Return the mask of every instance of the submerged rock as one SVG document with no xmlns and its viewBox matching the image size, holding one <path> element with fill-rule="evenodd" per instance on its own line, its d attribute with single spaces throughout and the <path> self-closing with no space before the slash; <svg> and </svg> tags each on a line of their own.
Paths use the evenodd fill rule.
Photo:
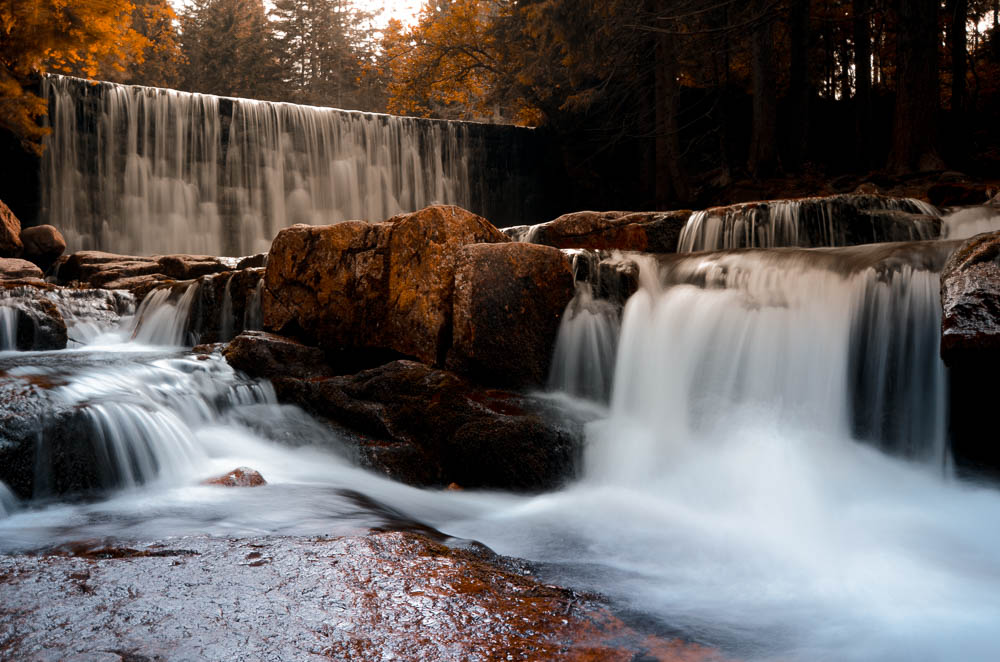
<svg viewBox="0 0 1000 662">
<path fill-rule="evenodd" d="M 575 248 L 595 250 L 618 250 L 663 253 L 676 252 L 680 235 L 690 215 L 691 211 L 647 212 L 610 211 L 605 212 L 581 211 L 563 215 L 550 222 L 525 228 L 521 231 L 524 241 L 562 249 Z"/>
<path fill-rule="evenodd" d="M 447 357 L 447 367 L 481 382 L 511 387 L 541 386 L 545 383 L 561 318 L 574 293 L 573 276 L 568 259 L 562 252 L 553 248 L 522 243 L 476 244 L 463 247 L 459 255 L 455 275 L 452 345 Z"/>
<path fill-rule="evenodd" d="M 474 551 L 450 548 L 414 533 L 385 532 L 360 536 L 312 539 L 285 537 L 237 540 L 201 537 L 118 548 L 102 543 L 78 544 L 38 554 L 0 557 L 0 591 L 4 596 L 0 632 L 18 633 L 0 641 L 5 659 L 95 660 L 94 651 L 114 651 L 107 659 L 162 660 L 210 659 L 225 662 L 248 659 L 315 660 L 401 660 L 468 661 L 547 660 L 627 662 L 652 659 L 694 662 L 723 662 L 715 650 L 634 631 L 592 597 L 540 582 L 516 566 Z"/>
<path fill-rule="evenodd" d="M 246 467 L 239 467 L 224 475 L 203 481 L 204 485 L 212 485 L 226 487 L 257 487 L 267 485 L 267 482 L 259 472 L 253 469 Z"/>
<path fill-rule="evenodd" d="M 355 221 L 326 226 L 297 225 L 279 232 L 269 253 L 263 304 L 264 327 L 269 330 L 313 340 L 323 349 L 333 351 L 356 347 L 385 349 L 429 363 L 443 363 L 451 334 L 452 298 L 455 268 L 460 248 L 467 244 L 509 240 L 486 220 L 456 206 L 435 206 L 377 223 Z"/>
</svg>

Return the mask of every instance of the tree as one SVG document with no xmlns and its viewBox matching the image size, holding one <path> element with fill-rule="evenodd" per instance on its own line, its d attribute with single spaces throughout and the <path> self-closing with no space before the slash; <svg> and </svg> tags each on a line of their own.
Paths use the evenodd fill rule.
<svg viewBox="0 0 1000 662">
<path fill-rule="evenodd" d="M 160 87 L 178 87 L 181 82 L 181 70 L 184 61 L 180 46 L 180 38 L 177 26 L 178 18 L 168 0 L 133 0 L 134 7 L 131 13 L 131 27 L 133 31 L 144 38 L 141 58 L 134 59 L 121 71 L 117 71 L 113 68 L 103 67 L 99 74 L 104 79 L 129 84 L 136 84 Z"/>
<path fill-rule="evenodd" d="M 271 25 L 266 16 L 262 0 L 195 0 L 181 15 L 181 41 L 185 64 L 182 84 L 186 90 L 218 95 L 270 99 L 282 96 L 282 85 L 278 45 Z"/>
<path fill-rule="evenodd" d="M 752 55 L 753 105 L 753 128 L 748 167 L 752 175 L 756 178 L 771 176 L 778 170 L 776 89 L 777 83 L 773 52 L 773 16 L 769 9 L 769 0 L 754 0 L 751 4 L 751 19 L 754 25 L 751 33 Z"/>
<path fill-rule="evenodd" d="M 939 107 L 938 66 L 938 0 L 897 0 L 897 11 L 899 19 L 896 60 L 897 69 L 896 100 L 894 116 L 892 146 L 889 158 L 889 169 L 897 173 L 905 173 L 940 169 L 944 166 L 936 150 L 937 116 Z"/>
<path fill-rule="evenodd" d="M 126 0 L 34 0 L 30 2 L 11 1 L 0 4 L 0 126 L 16 135 L 26 149 L 39 153 L 44 132 L 37 120 L 47 112 L 46 102 L 28 90 L 32 79 L 37 73 L 47 71 L 80 73 L 90 76 L 96 76 L 102 64 L 121 70 L 130 62 L 141 59 L 146 40 L 131 28 L 131 4 Z"/>
</svg>

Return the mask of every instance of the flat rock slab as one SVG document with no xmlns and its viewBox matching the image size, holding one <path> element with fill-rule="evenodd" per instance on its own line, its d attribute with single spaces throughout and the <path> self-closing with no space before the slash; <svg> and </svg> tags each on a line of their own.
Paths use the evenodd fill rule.
<svg viewBox="0 0 1000 662">
<path fill-rule="evenodd" d="M 195 660 L 433 660 L 437 661 L 580 660 L 622 661 L 646 660 L 722 661 L 713 649 L 638 634 L 593 600 L 561 588 L 545 585 L 515 568 L 504 569 L 472 552 L 451 549 L 418 535 L 396 532 L 330 539 L 271 538 L 254 540 L 174 539 L 167 544 L 125 548 L 81 545 L 48 555 L 0 557 L 0 659 L 48 661 Z"/>
</svg>

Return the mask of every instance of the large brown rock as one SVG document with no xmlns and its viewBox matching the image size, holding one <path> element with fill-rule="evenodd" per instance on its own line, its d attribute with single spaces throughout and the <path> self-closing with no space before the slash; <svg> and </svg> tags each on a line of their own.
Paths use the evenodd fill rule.
<svg viewBox="0 0 1000 662">
<path fill-rule="evenodd" d="M 20 237 L 21 231 L 21 225 L 18 219 L 6 204 L 0 201 L 0 257 L 17 257 L 21 255 L 23 247 Z"/>
<path fill-rule="evenodd" d="M 42 279 L 44 276 L 43 272 L 34 264 L 26 260 L 15 258 L 0 258 L 0 280 Z"/>
<path fill-rule="evenodd" d="M 307 379 L 332 375 L 332 371 L 327 364 L 324 352 L 319 349 L 282 336 L 260 331 L 246 331 L 235 337 L 226 347 L 223 353 L 228 363 L 237 369 L 257 377 L 272 379 L 283 377 Z"/>
<path fill-rule="evenodd" d="M 22 229 L 20 236 L 23 245 L 23 257 L 37 265 L 44 271 L 48 270 L 65 251 L 67 246 L 65 239 L 58 229 L 51 225 L 42 225 Z"/>
<path fill-rule="evenodd" d="M 288 346 L 271 335 L 252 335 L 235 340 L 224 353 L 231 364 L 254 375 L 270 376 L 280 401 L 297 404 L 333 427 L 356 448 L 362 464 L 400 481 L 419 486 L 444 486 L 455 483 L 464 487 L 484 487 L 533 491 L 556 487 L 572 474 L 579 445 L 579 431 L 573 422 L 545 409 L 542 403 L 526 396 L 478 387 L 453 373 L 410 361 L 396 361 L 349 376 L 323 376 L 324 367 L 316 357 L 316 374 L 301 366 L 302 357 L 310 356 L 308 350 L 294 345 Z M 291 356 L 285 377 L 270 358 L 255 362 L 252 357 L 262 355 Z M 250 350 L 252 343 L 272 345 Z"/>
<path fill-rule="evenodd" d="M 448 354 L 447 367 L 485 383 L 514 387 L 543 385 L 547 376 L 561 317 L 574 292 L 573 275 L 568 258 L 556 248 L 522 243 L 503 244 L 472 244 L 461 249 L 455 274 L 454 310 L 452 346 Z"/>
<path fill-rule="evenodd" d="M 443 363 L 450 339 L 454 272 L 460 247 L 470 243 L 505 242 L 509 240 L 486 220 L 455 206 L 435 206 L 375 224 L 356 221 L 321 227 L 298 225 L 281 231 L 275 239 L 268 257 L 263 304 L 264 328 L 312 339 L 323 349 L 338 350 L 358 347 L 388 350 L 429 363 Z"/>
<path fill-rule="evenodd" d="M 605 212 L 583 211 L 563 215 L 552 221 L 526 229 L 525 241 L 563 249 L 574 248 L 597 250 L 619 250 L 664 253 L 676 252 L 679 237 L 690 215 L 691 211 L 646 212 L 610 211 Z"/>
</svg>

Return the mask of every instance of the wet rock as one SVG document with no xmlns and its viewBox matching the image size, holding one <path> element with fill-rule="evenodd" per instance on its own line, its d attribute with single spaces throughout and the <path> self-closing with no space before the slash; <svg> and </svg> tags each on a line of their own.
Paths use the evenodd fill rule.
<svg viewBox="0 0 1000 662">
<path fill-rule="evenodd" d="M 447 367 L 484 383 L 513 387 L 541 386 L 545 383 L 561 317 L 574 292 L 573 277 L 569 261 L 563 253 L 555 248 L 522 243 L 474 244 L 461 248 L 455 272 L 455 281 L 452 346 L 447 358 Z"/>
<path fill-rule="evenodd" d="M 0 280 L 42 279 L 45 276 L 38 266 L 27 260 L 15 258 L 0 258 Z"/>
<path fill-rule="evenodd" d="M 21 255 L 23 247 L 20 237 L 21 229 L 21 225 L 19 220 L 6 204 L 0 201 L 0 258 L 17 257 Z"/>
<path fill-rule="evenodd" d="M 365 464 L 398 480 L 416 485 L 445 486 L 453 482 L 468 488 L 486 487 L 535 491 L 557 486 L 572 474 L 579 447 L 579 431 L 568 423 L 548 416 L 540 402 L 517 394 L 478 387 L 454 374 L 411 361 L 397 361 L 353 375 L 311 379 L 273 378 L 279 399 L 297 404 L 341 430 L 358 446 Z"/>
<path fill-rule="evenodd" d="M 611 211 L 607 212 L 582 211 L 567 214 L 547 223 L 531 227 L 525 237 L 526 241 L 562 249 L 577 248 L 596 250 L 619 250 L 664 253 L 676 253 L 679 237 L 690 215 L 691 211 L 641 212 Z"/>
<path fill-rule="evenodd" d="M 1000 446 L 994 443 L 983 415 L 996 406 L 996 376 L 1000 371 L 1000 232 L 978 235 L 966 241 L 952 254 L 941 273 L 942 322 L 941 357 L 949 367 L 950 427 L 951 449 L 960 470 L 1000 476 Z"/>
<path fill-rule="evenodd" d="M 927 191 L 928 200 L 937 207 L 945 207 L 975 205 L 985 204 L 990 198 L 987 185 L 960 181 L 949 181 L 935 184 L 929 187 Z"/>
<path fill-rule="evenodd" d="M 239 260 L 236 266 L 237 271 L 251 268 L 259 268 L 266 267 L 267 261 L 267 253 L 261 253 L 256 255 L 245 257 Z"/>
<path fill-rule="evenodd" d="M 642 660 L 723 661 L 721 655 L 708 648 L 638 632 L 625 624 L 594 598 L 547 584 L 475 551 L 453 549 L 413 533 L 386 532 L 361 536 L 314 539 L 284 537 L 240 540 L 199 537 L 119 548 L 101 542 L 48 553 L 0 557 L 0 593 L 4 594 L 0 631 L 17 634 L 0 641 L 5 659 L 95 660 L 94 651 L 118 651 L 113 659 L 186 660 L 431 660 L 443 662 L 529 660 L 631 662 Z"/>
<path fill-rule="evenodd" d="M 22 229 L 20 236 L 23 245 L 23 257 L 37 265 L 43 271 L 47 271 L 65 251 L 67 246 L 65 239 L 58 229 L 50 225 L 42 225 Z"/>
<path fill-rule="evenodd" d="M 272 379 L 281 377 L 307 379 L 326 376 L 330 376 L 332 372 L 326 361 L 325 353 L 320 349 L 308 346 L 295 340 L 269 333 L 258 331 L 247 331 L 236 336 L 226 347 L 223 353 L 227 361 L 236 369 L 257 377 Z"/>
<path fill-rule="evenodd" d="M 114 290 L 123 290 L 129 292 L 139 301 L 143 300 L 150 292 L 162 286 L 177 282 L 159 273 L 137 276 L 120 278 L 103 284 L 103 289 Z"/>
<path fill-rule="evenodd" d="M 172 280 L 187 280 L 232 269 L 236 261 L 209 256 L 174 255 L 153 257 L 119 255 L 97 251 L 78 251 L 59 261 L 53 270 L 60 284 L 83 284 L 111 289 L 127 289 L 137 295 L 147 292 L 158 284 Z"/>
<path fill-rule="evenodd" d="M 203 484 L 227 487 L 255 487 L 267 485 L 267 482 L 259 472 L 253 469 L 246 467 L 239 467 L 222 476 L 206 480 Z"/>
<path fill-rule="evenodd" d="M 460 247 L 467 244 L 507 242 L 507 238 L 486 220 L 456 206 L 435 206 L 374 224 L 356 221 L 321 227 L 298 225 L 279 232 L 269 253 L 263 304 L 264 327 L 268 330 L 309 340 L 330 351 L 357 347 L 385 349 L 430 363 L 442 364 L 450 342 L 454 271 Z"/>
<path fill-rule="evenodd" d="M 941 354 L 947 364 L 952 365 L 960 361 L 977 361 L 987 356 L 1000 358 L 1000 232 L 976 235 L 964 243 L 950 257 L 941 274 L 943 316 Z"/>
<path fill-rule="evenodd" d="M 56 305 L 44 295 L 44 289 L 21 285 L 0 290 L 0 306 L 8 311 L 8 315 L 13 313 L 14 339 L 15 348 L 22 351 L 64 349 L 68 341 L 66 323 Z"/>
<path fill-rule="evenodd" d="M 258 287 L 264 275 L 264 268 L 252 268 L 239 271 L 228 271 L 199 278 L 197 294 L 192 304 L 187 323 L 186 333 L 200 343 L 226 342 L 245 329 L 259 329 L 260 305 L 260 291 Z M 176 287 L 187 285 L 180 282 Z"/>
<path fill-rule="evenodd" d="M 168 255 L 154 258 L 160 269 L 160 273 L 176 280 L 189 280 L 208 275 L 232 270 L 235 265 L 235 260 L 227 260 L 218 257 L 199 255 Z"/>
</svg>

